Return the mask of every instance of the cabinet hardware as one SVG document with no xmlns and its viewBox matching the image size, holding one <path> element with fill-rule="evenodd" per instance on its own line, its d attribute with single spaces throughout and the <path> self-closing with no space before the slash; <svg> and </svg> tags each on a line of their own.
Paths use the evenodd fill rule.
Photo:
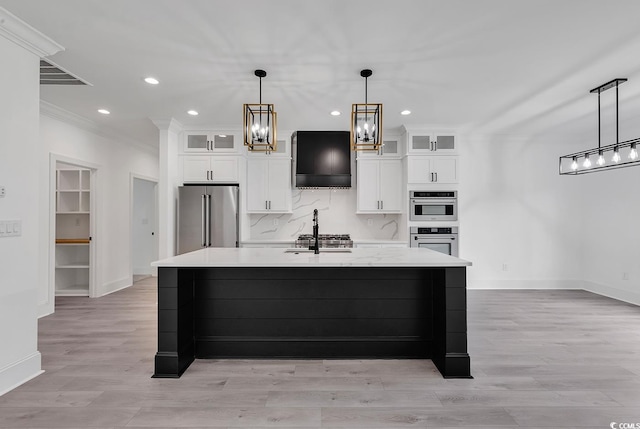
<svg viewBox="0 0 640 429">
<path fill-rule="evenodd" d="M 207 179 L 205 180 L 209 181 L 209 170 L 207 170 L 206 174 L 207 172 Z"/>
<path fill-rule="evenodd" d="M 271 202 L 269 199 L 269 209 L 271 209 Z"/>
<path fill-rule="evenodd" d="M 434 151 L 437 151 L 437 139 L 434 143 Z"/>
<path fill-rule="evenodd" d="M 438 179 L 437 172 L 433 174 L 435 174 L 435 181 L 438 182 Z"/>
<path fill-rule="evenodd" d="M 383 209 L 384 209 L 384 204 L 382 203 L 384 203 L 382 199 L 380 202 L 380 208 Z"/>
<path fill-rule="evenodd" d="M 269 209 L 268 208 L 268 202 L 269 201 L 265 200 L 265 210 Z"/>
</svg>

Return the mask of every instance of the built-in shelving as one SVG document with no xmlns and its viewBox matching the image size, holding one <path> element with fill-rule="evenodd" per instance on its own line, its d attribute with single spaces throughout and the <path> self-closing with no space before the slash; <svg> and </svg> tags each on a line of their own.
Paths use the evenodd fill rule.
<svg viewBox="0 0 640 429">
<path fill-rule="evenodd" d="M 69 167 L 59 167 L 56 171 L 56 210 L 55 285 L 56 295 L 88 296 L 91 270 L 90 256 L 91 242 L 90 236 L 91 216 L 91 170 Z"/>
</svg>

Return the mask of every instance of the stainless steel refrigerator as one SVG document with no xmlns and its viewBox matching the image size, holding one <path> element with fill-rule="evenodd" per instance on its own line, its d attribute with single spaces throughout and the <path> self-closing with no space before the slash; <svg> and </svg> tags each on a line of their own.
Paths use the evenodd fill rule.
<svg viewBox="0 0 640 429">
<path fill-rule="evenodd" d="M 201 249 L 207 247 L 238 247 L 239 239 L 238 219 L 239 189 L 237 185 L 189 185 L 179 187 L 178 198 L 177 229 L 177 255 Z"/>
</svg>

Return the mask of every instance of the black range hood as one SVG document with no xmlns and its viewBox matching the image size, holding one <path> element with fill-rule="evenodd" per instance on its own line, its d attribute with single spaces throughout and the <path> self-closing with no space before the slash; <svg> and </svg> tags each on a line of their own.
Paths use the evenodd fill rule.
<svg viewBox="0 0 640 429">
<path fill-rule="evenodd" d="M 293 171 L 292 177 L 294 181 L 294 186 L 300 188 L 351 188 L 351 173 L 352 153 L 350 149 L 350 133 L 346 131 L 296 131 L 292 137 Z"/>
</svg>

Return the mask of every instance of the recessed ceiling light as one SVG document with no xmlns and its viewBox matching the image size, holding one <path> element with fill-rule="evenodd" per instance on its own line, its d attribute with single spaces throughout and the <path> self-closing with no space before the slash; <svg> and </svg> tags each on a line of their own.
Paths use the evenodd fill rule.
<svg viewBox="0 0 640 429">
<path fill-rule="evenodd" d="M 332 117 L 333 116 L 337 116 L 341 115 L 341 112 L 339 111 L 335 110 L 331 112 Z"/>
<path fill-rule="evenodd" d="M 401 115 L 410 115 L 411 113 L 411 111 L 409 110 L 403 110 L 401 113 Z"/>
<path fill-rule="evenodd" d="M 109 115 L 110 113 L 111 112 L 105 109 L 98 109 L 98 112 L 105 115 Z"/>
<path fill-rule="evenodd" d="M 188 114 L 193 116 L 197 116 L 198 114 L 198 112 L 194 110 L 191 110 L 187 111 Z"/>
<path fill-rule="evenodd" d="M 156 85 L 159 84 L 159 81 L 156 79 L 152 77 L 147 77 L 143 80 L 147 83 L 152 85 Z"/>
</svg>

